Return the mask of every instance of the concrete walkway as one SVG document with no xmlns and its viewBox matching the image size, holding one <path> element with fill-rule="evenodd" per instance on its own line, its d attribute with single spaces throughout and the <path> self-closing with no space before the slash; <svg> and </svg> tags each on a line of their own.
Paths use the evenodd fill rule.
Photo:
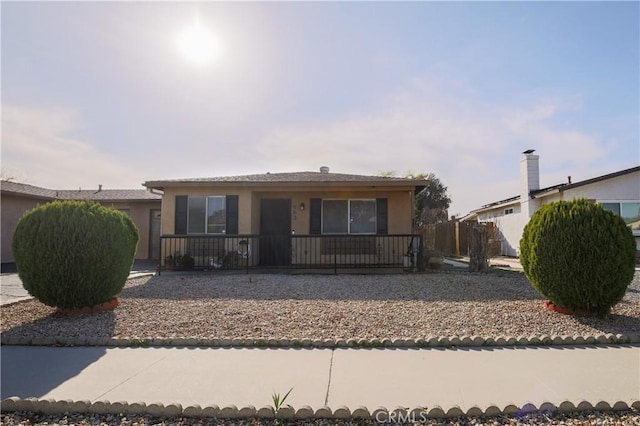
<svg viewBox="0 0 640 426">
<path fill-rule="evenodd" d="M 515 258 L 503 256 L 491 258 L 489 260 L 489 266 L 494 267 L 501 269 L 519 271 L 523 270 L 518 258 Z M 468 268 L 470 260 L 468 256 L 461 256 L 463 257 L 451 258 L 445 258 L 444 261 L 448 265 L 459 268 Z"/>
<path fill-rule="evenodd" d="M 20 301 L 32 299 L 33 297 L 25 290 L 17 273 L 4 273 L 0 275 L 0 305 L 6 305 L 15 303 Z M 156 272 L 146 269 L 143 267 L 137 267 L 134 264 L 134 268 L 129 275 L 128 279 L 144 276 L 152 275 Z"/>
<path fill-rule="evenodd" d="M 20 279 L 17 273 L 3 273 L 0 277 L 0 305 L 5 305 L 15 303 L 24 300 L 33 299 L 24 288 Z"/>
<path fill-rule="evenodd" d="M 533 404 L 539 407 L 544 401 L 557 405 L 568 399 L 577 406 L 582 401 L 615 403 L 622 400 L 630 405 L 640 399 L 640 345 L 594 347 L 584 346 L 509 348 L 429 349 L 271 349 L 47 347 L 2 346 L 1 399 L 13 396 L 61 400 L 119 401 L 172 404 L 211 406 L 270 406 L 273 393 L 284 394 L 293 387 L 287 403 L 297 408 L 307 404 L 313 408 L 346 406 L 353 410 L 362 405 L 372 411 L 381 406 L 391 409 L 401 406 L 409 408 L 441 406 L 445 411 L 456 405 L 465 411 L 474 406 L 480 407 Z"/>
</svg>

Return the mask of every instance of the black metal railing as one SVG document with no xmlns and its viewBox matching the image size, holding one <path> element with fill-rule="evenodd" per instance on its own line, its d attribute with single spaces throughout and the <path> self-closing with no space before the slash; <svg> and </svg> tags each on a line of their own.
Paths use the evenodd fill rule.
<svg viewBox="0 0 640 426">
<path fill-rule="evenodd" d="M 422 244 L 421 236 L 417 234 L 394 234 L 392 235 L 284 235 L 273 236 L 257 235 L 165 235 L 160 238 L 161 258 L 161 270 L 246 270 L 259 268 L 318 269 L 333 269 L 336 273 L 338 269 L 357 268 L 401 268 L 411 270 L 417 270 Z"/>
</svg>

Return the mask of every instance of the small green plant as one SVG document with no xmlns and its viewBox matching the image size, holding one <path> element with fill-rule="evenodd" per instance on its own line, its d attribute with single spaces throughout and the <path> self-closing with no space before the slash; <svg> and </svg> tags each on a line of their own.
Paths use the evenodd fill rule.
<svg viewBox="0 0 640 426">
<path fill-rule="evenodd" d="M 281 408 L 282 408 L 285 402 L 292 391 L 293 387 L 282 397 L 279 393 L 274 393 L 272 396 L 272 402 L 275 413 L 276 415 Z"/>
<path fill-rule="evenodd" d="M 133 221 L 126 214 L 90 201 L 57 201 L 38 206 L 25 214 L 18 223 L 12 241 L 12 248 L 19 275 L 26 290 L 44 304 L 64 309 L 69 309 L 95 306 L 113 299 L 124 287 L 133 263 L 139 237 L 139 232 Z"/>
<path fill-rule="evenodd" d="M 536 211 L 524 229 L 523 236 L 520 242 L 520 259 L 526 276 L 536 290 L 555 304 L 573 311 L 585 311 L 603 315 L 610 311 L 611 307 L 622 299 L 634 275 L 636 249 L 633 234 L 621 217 L 585 199 L 570 201 L 560 201 L 548 204 Z"/>
</svg>

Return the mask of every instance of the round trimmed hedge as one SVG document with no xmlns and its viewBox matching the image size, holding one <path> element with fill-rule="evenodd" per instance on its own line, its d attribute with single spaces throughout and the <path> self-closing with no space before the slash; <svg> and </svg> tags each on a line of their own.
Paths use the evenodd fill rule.
<svg viewBox="0 0 640 426">
<path fill-rule="evenodd" d="M 559 201 L 545 205 L 535 212 L 524 229 L 523 236 L 520 242 L 520 259 L 526 276 L 537 291 L 557 305 L 576 311 L 585 311 L 601 314 L 609 312 L 612 306 L 622 299 L 635 271 L 636 246 L 633 234 L 621 217 L 585 199 L 570 201 Z"/>
<path fill-rule="evenodd" d="M 25 214 L 18 223 L 12 241 L 13 254 L 20 278 L 26 290 L 44 304 L 63 309 L 90 307 L 112 300 L 123 288 L 133 263 L 139 237 L 139 232 L 133 221 L 126 214 L 91 201 L 56 201 L 39 206 Z"/>
</svg>

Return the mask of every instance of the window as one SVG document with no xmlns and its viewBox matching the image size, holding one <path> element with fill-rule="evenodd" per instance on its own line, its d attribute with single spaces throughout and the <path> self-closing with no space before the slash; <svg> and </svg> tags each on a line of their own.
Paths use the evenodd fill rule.
<svg viewBox="0 0 640 426">
<path fill-rule="evenodd" d="M 640 202 L 604 202 L 606 203 L 601 203 L 604 208 L 613 212 L 619 215 L 624 219 L 626 224 L 631 227 L 632 230 L 640 230 Z"/>
<path fill-rule="evenodd" d="M 322 234 L 375 234 L 377 229 L 376 224 L 376 199 L 370 200 L 322 200 Z"/>
<path fill-rule="evenodd" d="M 621 212 L 620 214 L 627 224 L 634 230 L 640 230 L 640 202 L 636 203 L 621 203 Z"/>
<path fill-rule="evenodd" d="M 350 211 L 349 218 L 350 228 L 349 233 L 354 234 L 376 234 L 376 200 L 350 200 Z"/>
<path fill-rule="evenodd" d="M 207 233 L 224 233 L 226 228 L 226 197 L 207 197 Z"/>
<path fill-rule="evenodd" d="M 607 210 L 609 210 L 613 212 L 618 215 L 620 215 L 620 203 L 602 203 L 602 207 Z"/>
<path fill-rule="evenodd" d="M 190 196 L 188 198 L 188 233 L 192 234 L 197 233 L 205 233 L 205 216 L 206 218 L 205 203 L 206 197 Z"/>
<path fill-rule="evenodd" d="M 223 196 L 213 196 L 209 197 L 199 196 L 188 196 L 188 234 L 208 233 L 219 234 L 225 233 L 226 225 L 226 198 Z"/>
<path fill-rule="evenodd" d="M 197 234 L 203 234 L 207 233 L 216 234 L 237 235 L 239 231 L 239 195 L 215 196 L 207 197 L 201 196 L 175 195 L 175 220 L 174 231 L 176 235 Z"/>
<path fill-rule="evenodd" d="M 506 215 L 515 213 L 514 212 L 514 209 L 512 208 L 508 208 L 504 210 L 504 214 Z"/>
</svg>

